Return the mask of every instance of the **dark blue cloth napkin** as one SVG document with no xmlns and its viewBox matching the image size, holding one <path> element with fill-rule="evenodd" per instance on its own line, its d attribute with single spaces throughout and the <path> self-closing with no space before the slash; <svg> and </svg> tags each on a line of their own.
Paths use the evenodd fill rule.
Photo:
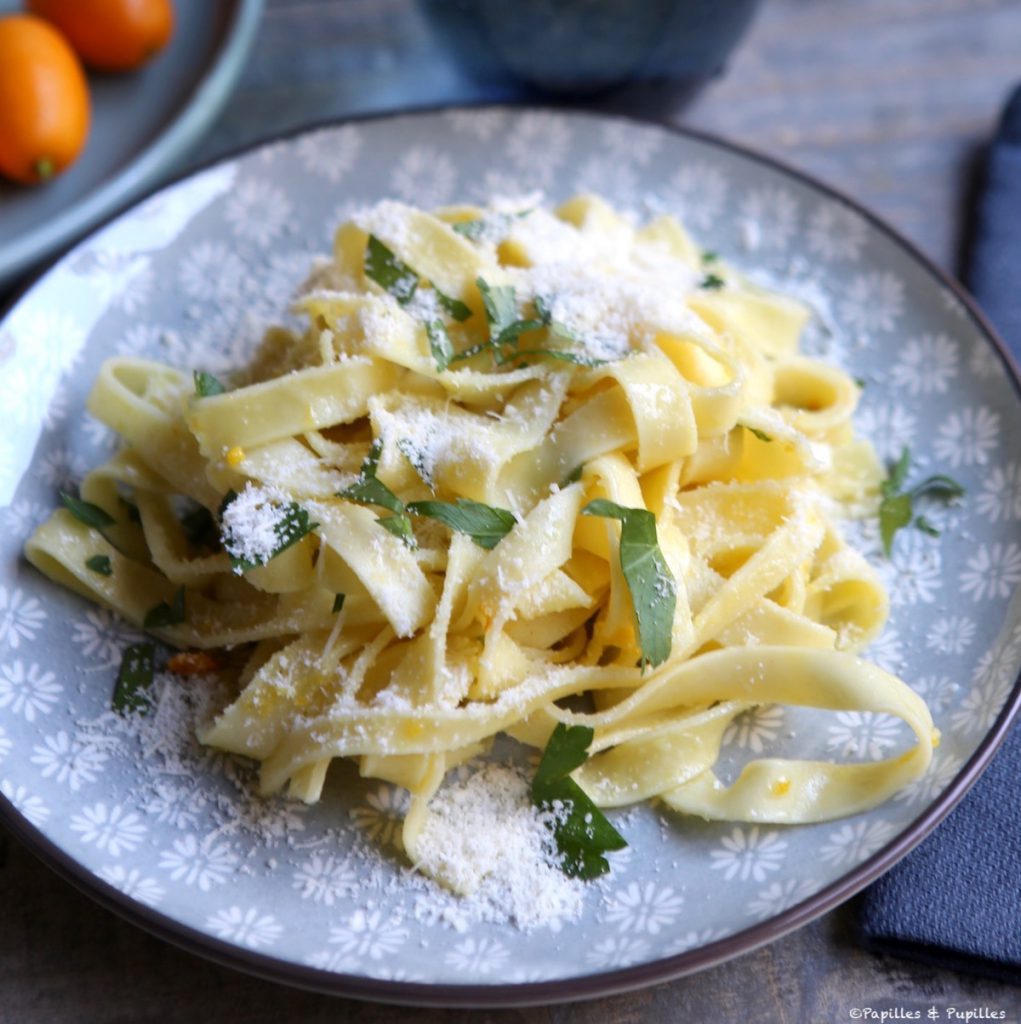
<svg viewBox="0 0 1021 1024">
<path fill-rule="evenodd" d="M 984 974 L 1021 984 L 1021 726 L 1015 725 L 989 767 L 966 797 L 929 838 L 860 897 L 857 908 L 859 936 L 865 947 L 955 969 Z M 970 289 L 1019 362 L 1021 358 L 1021 86 L 1008 102 L 995 138 L 985 160 L 984 179 L 976 196 L 966 280 Z"/>
</svg>

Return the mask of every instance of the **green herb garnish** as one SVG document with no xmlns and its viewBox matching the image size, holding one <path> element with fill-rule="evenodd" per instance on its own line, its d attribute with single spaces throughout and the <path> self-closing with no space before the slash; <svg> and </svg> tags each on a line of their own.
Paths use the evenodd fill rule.
<svg viewBox="0 0 1021 1024">
<path fill-rule="evenodd" d="M 450 226 L 454 232 L 474 242 L 480 241 L 488 228 L 492 236 L 501 237 L 507 234 L 513 221 L 527 216 L 534 211 L 534 206 L 514 213 L 498 213 L 485 217 L 455 223 Z"/>
<path fill-rule="evenodd" d="M 397 257 L 395 253 L 375 236 L 370 235 L 366 246 L 364 264 L 366 275 L 382 287 L 404 307 L 416 294 L 421 278 L 416 271 Z M 441 320 L 435 319 L 425 324 L 431 350 L 439 372 L 446 370 L 455 354 L 445 327 Z M 432 284 L 438 302 L 455 321 L 462 322 L 472 317 L 471 309 L 463 301 L 447 294 Z"/>
<path fill-rule="evenodd" d="M 619 547 L 621 569 L 630 590 L 640 644 L 642 667 L 659 665 L 669 657 L 672 644 L 672 630 L 676 599 L 676 583 L 658 544 L 655 517 L 649 510 L 628 508 L 604 499 L 598 499 L 588 503 L 581 511 L 583 515 L 592 515 L 619 519 L 622 523 Z"/>
<path fill-rule="evenodd" d="M 208 509 L 201 505 L 196 505 L 181 516 L 181 527 L 188 541 L 193 547 L 214 550 L 220 546 L 220 537 L 219 528 L 213 515 Z"/>
<path fill-rule="evenodd" d="M 395 298 L 403 307 L 413 298 L 419 283 L 419 275 L 410 267 L 398 258 L 395 253 L 374 235 L 369 235 L 365 251 L 364 264 L 365 274 Z"/>
<path fill-rule="evenodd" d="M 703 264 L 709 264 L 715 262 L 720 258 L 717 252 L 712 250 L 703 250 L 701 257 Z"/>
<path fill-rule="evenodd" d="M 337 493 L 337 496 L 363 504 L 377 505 L 397 514 L 404 512 L 403 503 L 376 475 L 383 446 L 382 438 L 377 438 L 373 443 L 367 456 L 360 469 L 359 477 L 355 484 Z"/>
<path fill-rule="evenodd" d="M 438 372 L 442 372 L 448 368 L 455 355 L 455 350 L 445 326 L 440 320 L 432 320 L 425 325 L 430 348 Z"/>
<path fill-rule="evenodd" d="M 564 488 L 581 480 L 585 467 L 585 463 L 580 463 L 566 476 L 559 486 Z"/>
<path fill-rule="evenodd" d="M 409 438 L 400 438 L 397 442 L 397 447 L 405 456 L 421 480 L 432 490 L 434 489 L 434 480 L 430 468 L 427 464 L 423 452 L 417 448 Z"/>
<path fill-rule="evenodd" d="M 551 826 L 562 859 L 561 868 L 568 876 L 589 879 L 599 877 L 610 869 L 604 853 L 622 849 L 628 844 L 591 799 L 571 777 L 570 773 L 583 764 L 594 735 L 593 729 L 583 726 L 568 726 L 558 723 L 549 740 L 532 783 L 532 801 L 541 809 L 552 812 L 554 820 Z"/>
<path fill-rule="evenodd" d="M 254 560 L 245 559 L 232 553 L 233 537 L 225 535 L 222 543 L 228 552 L 232 568 L 244 572 L 264 565 L 298 542 L 318 527 L 319 523 L 312 521 L 307 509 L 295 502 L 289 502 L 281 508 L 281 514 L 273 524 L 274 546 L 265 557 Z"/>
<path fill-rule="evenodd" d="M 718 290 L 724 287 L 725 283 L 724 279 L 715 273 L 708 273 L 702 279 L 698 287 L 704 290 Z"/>
<path fill-rule="evenodd" d="M 193 373 L 196 396 L 201 397 L 209 397 L 225 393 L 226 388 L 218 378 L 211 374 L 201 371 L 194 371 Z"/>
<path fill-rule="evenodd" d="M 474 242 L 479 241 L 483 234 L 486 228 L 486 221 L 483 219 L 472 219 L 474 220 L 461 221 L 451 225 L 453 231 L 462 236 Z"/>
<path fill-rule="evenodd" d="M 411 521 L 406 513 L 397 513 L 389 515 L 377 517 L 377 521 L 383 528 L 402 541 L 410 548 L 415 548 L 414 534 Z"/>
<path fill-rule="evenodd" d="M 516 339 L 526 329 L 525 324 L 530 322 L 518 320 L 516 294 L 513 285 L 490 286 L 482 277 L 477 277 L 476 282 L 482 298 L 488 324 L 491 345 L 498 347 Z M 541 322 L 537 322 L 537 327 L 541 326 Z"/>
<path fill-rule="evenodd" d="M 742 426 L 751 433 L 759 440 L 770 444 L 773 440 L 772 436 L 760 429 L 743 423 Z"/>
<path fill-rule="evenodd" d="M 358 481 L 350 487 L 337 493 L 339 497 L 362 504 L 375 505 L 388 510 L 392 515 L 385 517 L 377 517 L 377 522 L 394 535 L 400 538 L 410 547 L 415 547 L 411 523 L 403 503 L 376 475 L 377 469 L 383 446 L 382 438 L 376 438 L 360 470 Z"/>
<path fill-rule="evenodd" d="M 939 537 L 942 533 L 925 515 L 920 515 L 915 518 L 914 524 L 915 528 L 928 535 L 934 537 Z"/>
<path fill-rule="evenodd" d="M 237 497 L 237 492 L 231 488 L 225 494 L 218 508 L 216 516 L 218 521 L 222 522 L 226 509 Z"/>
<path fill-rule="evenodd" d="M 94 504 L 72 496 L 64 491 L 60 491 L 59 495 L 62 502 L 74 517 L 86 525 L 100 530 L 116 524 L 116 520 L 102 508 Z"/>
<path fill-rule="evenodd" d="M 175 593 L 170 603 L 166 602 L 161 602 L 148 611 L 143 622 L 143 628 L 149 629 L 170 627 L 181 624 L 185 621 L 185 589 L 182 585 Z"/>
<path fill-rule="evenodd" d="M 455 503 L 440 501 L 425 501 L 411 502 L 406 506 L 408 512 L 437 520 L 452 529 L 470 537 L 475 544 L 486 549 L 492 549 L 516 525 L 517 519 L 511 511 L 459 497 Z"/>
<path fill-rule="evenodd" d="M 881 485 L 881 500 L 879 508 L 879 524 L 884 553 L 888 559 L 891 555 L 894 537 L 899 530 L 910 525 L 931 536 L 938 536 L 939 532 L 932 522 L 923 515 L 914 516 L 914 499 L 924 496 L 936 497 L 948 501 L 962 497 L 966 490 L 959 482 L 944 474 L 932 475 L 908 490 L 904 489 L 910 463 L 909 449 L 905 446 L 900 457 L 890 470 L 888 477 Z"/>
<path fill-rule="evenodd" d="M 108 555 L 99 554 L 93 556 L 86 560 L 85 565 L 92 571 L 104 576 L 108 576 L 112 575 L 113 569 L 111 561 Z"/>
<path fill-rule="evenodd" d="M 335 614 L 339 613 L 342 609 L 344 605 L 346 596 L 344 593 L 337 593 L 333 602 L 332 611 Z"/>
<path fill-rule="evenodd" d="M 542 347 L 524 349 L 520 347 L 521 335 L 546 328 L 551 336 L 572 344 L 578 342 L 568 329 L 554 321 L 549 301 L 538 295 L 533 302 L 536 314 L 534 318 L 518 318 L 515 289 L 509 285 L 491 286 L 480 276 L 476 282 L 482 296 L 489 330 L 489 338 L 452 357 L 450 362 L 464 361 L 486 351 L 491 352 L 498 366 L 523 358 L 543 357 L 582 366 L 603 365 L 606 361 L 554 348 Z"/>
<path fill-rule="evenodd" d="M 465 303 L 460 300 L 448 295 L 442 291 L 433 283 L 432 287 L 436 295 L 437 299 L 442 306 L 453 319 L 459 322 L 463 322 L 470 318 L 472 314 L 470 308 Z"/>
<path fill-rule="evenodd" d="M 129 522 L 141 523 L 141 516 L 138 508 L 136 504 L 120 495 L 118 495 L 118 499 L 122 505 L 124 505 L 127 510 Z"/>
<path fill-rule="evenodd" d="M 118 712 L 126 712 L 143 710 L 150 706 L 151 701 L 149 691 L 153 682 L 155 649 L 153 643 L 142 643 L 128 646 L 123 653 L 114 690 L 111 699 L 111 707 Z"/>
</svg>

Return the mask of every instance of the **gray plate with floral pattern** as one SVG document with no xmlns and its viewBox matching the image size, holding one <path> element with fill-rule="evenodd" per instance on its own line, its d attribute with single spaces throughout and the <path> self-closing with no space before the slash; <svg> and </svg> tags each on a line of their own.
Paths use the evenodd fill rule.
<svg viewBox="0 0 1021 1024">
<path fill-rule="evenodd" d="M 320 990 L 403 1002 L 494 1005 L 576 998 L 632 987 L 694 970 L 781 935 L 850 896 L 909 849 L 949 810 L 988 759 L 1016 709 L 1021 627 L 1015 593 L 1021 580 L 1021 464 L 999 441 L 1021 433 L 1018 383 L 999 344 L 964 297 L 894 233 L 846 200 L 792 171 L 710 138 L 617 118 L 535 109 L 479 108 L 397 115 L 325 127 L 260 147 L 202 170 L 153 195 L 76 247 L 20 297 L 0 327 L 4 431 L 0 446 L 0 816 L 47 861 L 108 906 L 161 935 L 227 963 Z M 336 765 L 321 803 L 312 807 L 254 797 L 252 765 L 197 748 L 189 734 L 195 689 L 161 685 L 157 711 L 131 725 L 108 710 L 114 675 L 131 628 L 45 580 L 20 557 L 24 538 L 54 505 L 56 494 L 111 451 L 111 436 L 82 410 L 92 378 L 103 357 L 128 352 L 215 372 L 241 363 L 267 321 L 277 319 L 315 254 L 329 250 L 331 228 L 355 207 L 391 195 L 425 206 L 535 190 L 555 200 L 587 188 L 642 216 L 661 210 L 676 211 L 700 242 L 758 277 L 804 297 L 815 310 L 808 348 L 843 364 L 866 381 L 857 423 L 888 460 L 910 445 L 915 467 L 950 472 L 968 488 L 963 505 L 928 510 L 943 535 L 903 531 L 891 561 L 882 559 L 874 521 L 858 525 L 854 539 L 876 562 L 892 591 L 893 619 L 870 656 L 906 679 L 928 702 L 944 737 L 930 773 L 875 811 L 846 820 L 800 828 L 701 823 L 640 806 L 619 821 L 631 845 L 588 895 L 583 918 L 527 933 L 489 922 L 451 927 L 437 897 L 407 875 L 396 844 L 402 793 Z M 726 738 L 732 759 L 782 749 L 841 758 L 884 758 L 904 740 L 894 720 L 866 713 L 809 718 L 768 706 L 738 719 Z"/>
</svg>

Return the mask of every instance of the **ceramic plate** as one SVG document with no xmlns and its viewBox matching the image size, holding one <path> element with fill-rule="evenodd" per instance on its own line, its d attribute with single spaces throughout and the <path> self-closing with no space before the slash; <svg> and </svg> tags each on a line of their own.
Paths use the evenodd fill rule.
<svg viewBox="0 0 1021 1024">
<path fill-rule="evenodd" d="M 1021 619 L 1014 596 L 1021 579 L 1021 462 L 1001 440 L 1021 435 L 1018 382 L 998 344 L 967 301 L 906 243 L 857 207 L 794 172 L 712 139 L 618 118 L 532 109 L 484 108 L 427 112 L 334 125 L 266 145 L 193 174 L 149 198 L 74 249 L 21 298 L 0 327 L 4 431 L 0 441 L 0 809 L 8 825 L 51 863 L 106 904 L 167 938 L 236 966 L 320 990 L 399 1001 L 455 1005 L 550 1001 L 614 991 L 695 970 L 782 934 L 848 897 L 911 847 L 946 813 L 988 759 L 1018 701 Z M 534 189 L 554 200 L 591 188 L 640 217 L 660 209 L 676 212 L 701 242 L 761 278 L 801 295 L 815 309 L 808 348 L 842 363 L 866 382 L 857 424 L 889 461 L 910 445 L 917 470 L 950 472 L 968 487 L 963 506 L 929 511 L 943 535 L 904 530 L 890 562 L 882 558 L 874 520 L 858 524 L 855 541 L 874 559 L 891 589 L 893 619 L 870 656 L 906 679 L 927 701 L 944 736 L 929 773 L 875 812 L 805 828 L 702 823 L 641 806 L 622 817 L 630 848 L 589 892 L 582 920 L 524 933 L 504 924 L 446 924 L 434 898 L 405 879 L 397 839 L 403 793 L 336 764 L 322 802 L 313 807 L 253 797 L 251 765 L 197 748 L 189 738 L 181 685 L 161 691 L 159 709 L 139 736 L 108 710 L 114 676 L 129 627 L 42 579 L 20 556 L 23 539 L 54 505 L 55 495 L 111 452 L 111 435 L 83 412 L 83 401 L 101 359 L 125 352 L 216 372 L 241 363 L 268 320 L 277 317 L 315 254 L 329 249 L 332 226 L 355 208 L 388 195 L 427 206 Z M 868 760 L 887 756 L 903 739 L 892 719 L 870 713 L 807 717 L 767 706 L 737 720 L 726 740 L 734 758 L 782 750 Z"/>
<path fill-rule="evenodd" d="M 23 271 L 76 238 L 164 178 L 217 115 L 226 100 L 254 40 L 264 0 L 233 0 L 209 4 L 208 0 L 177 0 L 175 34 L 166 49 L 141 71 L 124 75 L 88 75 L 93 117 L 89 138 L 80 159 L 65 173 L 45 187 L 27 188 L 0 181 L 0 288 Z M 13 0 L 0 0 L 0 16 L 22 7 Z"/>
</svg>

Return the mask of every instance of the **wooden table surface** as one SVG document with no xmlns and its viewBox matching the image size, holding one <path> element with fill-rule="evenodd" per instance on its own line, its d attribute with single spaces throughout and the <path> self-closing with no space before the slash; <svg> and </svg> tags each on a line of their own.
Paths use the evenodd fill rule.
<svg viewBox="0 0 1021 1024">
<path fill-rule="evenodd" d="M 693 977 L 593 1003 L 508 1011 L 408 1010 L 302 993 L 225 969 L 166 945 L 94 905 L 9 839 L 0 866 L 0 1024 L 107 1022 L 356 1022 L 527 1021 L 666 1022 L 832 1022 L 852 1020 L 853 1009 L 928 1011 L 930 1007 L 1005 1013 L 1005 1021 L 1021 1022 L 1021 988 L 862 953 L 852 941 L 850 911 L 843 907 L 776 943 Z M 875 209 L 947 269 L 956 269 L 971 170 L 1009 90 L 1021 76 L 1021 4 L 1014 0 L 768 0 L 724 77 L 714 80 L 684 109 L 671 96 L 621 95 L 602 102 L 617 109 L 642 109 L 743 142 L 815 173 Z M 452 100 L 466 88 L 437 57 L 409 0 L 269 0 L 259 40 L 235 96 L 197 155 L 197 161 L 280 130 L 350 112 Z"/>
</svg>

